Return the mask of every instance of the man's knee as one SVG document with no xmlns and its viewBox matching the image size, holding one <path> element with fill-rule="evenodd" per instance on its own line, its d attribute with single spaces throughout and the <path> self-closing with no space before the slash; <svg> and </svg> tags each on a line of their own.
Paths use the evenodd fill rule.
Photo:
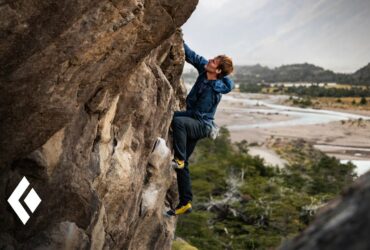
<svg viewBox="0 0 370 250">
<path fill-rule="evenodd" d="M 183 124 L 182 117 L 178 117 L 174 116 L 172 120 L 171 127 L 174 129 L 183 127 Z"/>
</svg>

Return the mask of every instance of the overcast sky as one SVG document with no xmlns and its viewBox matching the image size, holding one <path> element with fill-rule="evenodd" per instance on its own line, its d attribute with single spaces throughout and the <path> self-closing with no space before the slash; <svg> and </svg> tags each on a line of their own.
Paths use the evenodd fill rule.
<svg viewBox="0 0 370 250">
<path fill-rule="evenodd" d="M 249 65 L 259 63 L 265 66 L 274 67 L 284 64 L 301 63 L 311 63 L 336 72 L 350 73 L 370 63 L 370 0 L 200 0 L 197 8 L 183 27 L 184 38 L 191 48 L 208 59 L 219 54 L 226 54 L 231 56 L 236 64 L 245 64 Z"/>
</svg>

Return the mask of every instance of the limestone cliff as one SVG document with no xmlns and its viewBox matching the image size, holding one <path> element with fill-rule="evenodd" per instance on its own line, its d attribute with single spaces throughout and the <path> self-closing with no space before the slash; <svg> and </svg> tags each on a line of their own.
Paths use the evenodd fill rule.
<svg viewBox="0 0 370 250">
<path fill-rule="evenodd" d="M 66 0 L 0 1 L 0 68 L 0 170 L 0 248 L 31 249 L 169 249 L 174 231 L 174 219 L 168 219 L 161 215 L 166 206 L 173 206 L 177 199 L 174 172 L 169 168 L 170 154 L 159 137 L 164 138 L 171 149 L 168 132 L 173 112 L 184 104 L 185 89 L 180 81 L 184 61 L 181 35 L 177 30 L 187 19 L 195 8 L 197 1 L 161 0 Z M 6 201 L 24 175 L 43 200 L 24 226 Z M 152 152 L 156 144 L 160 143 L 160 152 Z"/>
</svg>

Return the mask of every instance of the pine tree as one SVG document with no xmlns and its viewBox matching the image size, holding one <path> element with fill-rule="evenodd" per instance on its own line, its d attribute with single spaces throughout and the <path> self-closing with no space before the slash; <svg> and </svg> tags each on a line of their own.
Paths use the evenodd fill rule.
<svg viewBox="0 0 370 250">
<path fill-rule="evenodd" d="M 361 97 L 360 104 L 361 105 L 366 105 L 367 103 L 367 101 L 365 97 Z"/>
</svg>

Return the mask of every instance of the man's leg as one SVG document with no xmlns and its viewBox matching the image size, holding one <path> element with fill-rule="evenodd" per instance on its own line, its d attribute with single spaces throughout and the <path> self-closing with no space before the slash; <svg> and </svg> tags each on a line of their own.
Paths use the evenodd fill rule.
<svg viewBox="0 0 370 250">
<path fill-rule="evenodd" d="M 177 177 L 178 188 L 179 194 L 179 202 L 180 200 L 178 207 L 180 207 L 184 205 L 188 202 L 192 200 L 191 184 L 191 180 L 190 175 L 189 168 L 187 165 L 182 169 L 176 169 Z"/>
<path fill-rule="evenodd" d="M 175 157 L 179 157 L 177 156 L 180 155 L 180 159 L 185 161 L 183 169 L 176 169 L 180 202 L 178 208 L 175 212 L 175 214 L 180 214 L 192 211 L 191 210 L 192 192 L 190 173 L 188 164 L 188 160 L 193 152 L 197 142 L 200 139 L 206 137 L 206 129 L 203 123 L 195 119 L 188 117 L 174 117 L 173 124 L 174 139 L 174 143 Z M 184 138 L 185 137 L 186 139 L 184 144 L 177 143 L 176 138 Z M 177 133 L 176 129 L 182 129 L 182 133 Z M 183 154 L 176 154 L 177 150 L 181 151 Z M 180 134 L 181 136 L 175 137 Z M 180 144 L 181 148 L 178 147 Z"/>
<path fill-rule="evenodd" d="M 203 123 L 196 119 L 190 117 L 182 116 L 174 116 L 171 124 L 173 132 L 173 144 L 175 157 L 179 159 L 184 161 L 188 158 L 187 155 L 187 142 L 188 138 L 193 140 L 197 140 L 206 136 L 206 129 Z"/>
<path fill-rule="evenodd" d="M 190 156 L 194 150 L 195 146 L 196 146 L 197 140 L 187 138 L 186 152 L 185 167 L 182 169 L 176 169 L 177 175 L 178 186 L 180 203 L 179 206 L 186 205 L 187 203 L 192 201 L 192 194 L 191 179 L 189 170 L 189 166 L 188 160 Z"/>
<path fill-rule="evenodd" d="M 192 154 L 199 139 L 202 139 L 203 137 L 200 138 L 194 139 L 188 138 L 186 149 L 186 152 L 187 156 L 186 154 L 185 164 L 187 165 L 190 163 L 188 162 L 191 155 Z"/>
<path fill-rule="evenodd" d="M 186 148 L 187 134 L 186 125 L 184 120 L 183 118 L 185 117 L 173 117 L 172 124 L 171 124 L 173 132 L 173 140 L 174 154 L 175 158 L 179 159 L 180 160 L 185 160 L 186 158 Z"/>
</svg>

